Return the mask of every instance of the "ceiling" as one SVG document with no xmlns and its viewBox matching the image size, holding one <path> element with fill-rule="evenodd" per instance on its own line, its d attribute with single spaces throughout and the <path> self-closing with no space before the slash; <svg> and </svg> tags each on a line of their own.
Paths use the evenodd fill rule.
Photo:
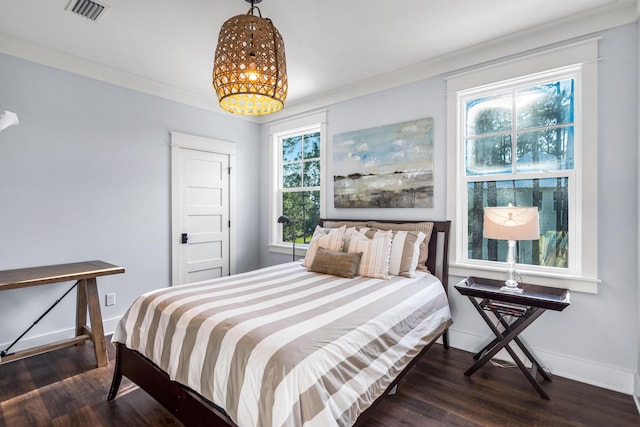
<svg viewBox="0 0 640 427">
<path fill-rule="evenodd" d="M 498 40 L 513 40 L 523 48 L 532 48 L 526 44 L 534 36 L 544 44 L 544 34 L 553 31 L 566 39 L 637 19 L 636 0 L 315 0 L 264 0 L 259 6 L 262 16 L 271 18 L 285 40 L 289 88 L 286 107 L 319 104 L 342 96 L 362 94 L 427 75 L 442 58 L 461 57 L 479 47 L 489 47 Z M 219 29 L 227 18 L 248 12 L 250 4 L 243 0 L 95 0 L 108 6 L 95 23 L 64 9 L 76 0 L 1 0 L 0 5 L 0 52 L 6 53 L 161 96 L 181 100 L 220 112 L 211 84 L 211 70 Z"/>
</svg>

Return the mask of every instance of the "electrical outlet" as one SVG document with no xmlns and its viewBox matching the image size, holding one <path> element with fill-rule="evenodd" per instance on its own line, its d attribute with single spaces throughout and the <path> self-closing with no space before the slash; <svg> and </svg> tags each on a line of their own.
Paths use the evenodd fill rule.
<svg viewBox="0 0 640 427">
<path fill-rule="evenodd" d="M 116 301 L 116 294 L 114 293 L 110 293 L 106 294 L 106 303 L 105 301 L 106 306 L 108 306 L 115 305 Z"/>
</svg>

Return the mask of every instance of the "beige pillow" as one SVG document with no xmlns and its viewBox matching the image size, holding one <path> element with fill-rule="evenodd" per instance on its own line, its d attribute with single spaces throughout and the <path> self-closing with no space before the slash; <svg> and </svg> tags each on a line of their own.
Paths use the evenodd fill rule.
<svg viewBox="0 0 640 427">
<path fill-rule="evenodd" d="M 428 248 L 433 228 L 433 222 L 403 223 L 393 223 L 371 222 L 367 226 L 383 230 L 404 231 L 408 231 L 423 232 L 425 235 L 424 241 L 420 244 L 420 251 L 418 259 L 417 270 L 428 271 L 426 264 L 429 255 Z"/>
<path fill-rule="evenodd" d="M 424 240 L 425 234 L 421 232 L 403 231 L 398 231 L 394 233 L 389 264 L 389 273 L 392 275 L 398 275 L 412 278 L 416 276 L 415 272 L 418 262 L 420 250 L 420 245 Z"/>
<path fill-rule="evenodd" d="M 359 269 L 359 275 L 374 278 L 389 279 L 389 261 L 391 250 L 393 233 L 390 231 L 378 231 L 373 238 L 367 238 L 364 234 L 358 233 L 353 235 L 349 247 L 349 253 L 356 253 L 361 252 L 363 253 Z"/>
<path fill-rule="evenodd" d="M 343 226 L 350 227 L 357 227 L 366 226 L 368 222 L 362 221 L 336 221 L 324 220 L 323 223 L 323 227 L 328 228 L 338 228 Z"/>
<path fill-rule="evenodd" d="M 312 263 L 318 248 L 323 248 L 335 251 L 342 251 L 343 239 L 346 227 L 344 227 L 333 229 L 324 229 L 321 227 L 317 226 L 307 249 L 307 253 L 303 262 L 303 266 L 310 267 Z"/>
<path fill-rule="evenodd" d="M 379 231 L 383 231 L 378 229 L 367 227 L 360 227 L 359 229 L 358 227 L 358 232 L 363 235 L 369 238 L 373 238 L 373 236 Z"/>
<path fill-rule="evenodd" d="M 351 278 L 357 275 L 359 266 L 361 261 L 362 253 L 349 253 L 332 251 L 322 248 L 318 248 L 317 252 L 309 269 L 309 271 L 334 275 L 342 277 Z"/>
</svg>

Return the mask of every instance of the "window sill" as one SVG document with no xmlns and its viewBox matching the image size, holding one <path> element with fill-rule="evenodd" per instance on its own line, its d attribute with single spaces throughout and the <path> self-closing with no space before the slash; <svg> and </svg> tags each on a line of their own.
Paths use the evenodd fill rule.
<svg viewBox="0 0 640 427">
<path fill-rule="evenodd" d="M 594 294 L 598 294 L 598 286 L 601 279 L 555 274 L 543 272 L 522 271 L 516 268 L 516 276 L 518 281 L 525 283 L 557 288 L 564 288 L 573 291 Z M 472 276 L 498 280 L 502 279 L 506 279 L 506 272 L 505 268 L 488 267 L 482 266 L 462 264 L 450 264 L 449 270 L 449 274 L 453 276 L 465 277 Z"/>
<path fill-rule="evenodd" d="M 291 255 L 292 251 L 292 245 L 273 244 L 269 244 L 268 247 L 269 252 L 274 253 L 279 253 L 284 254 Z M 306 256 L 307 248 L 306 246 L 302 246 L 296 245 L 296 256 L 302 256 L 302 257 Z"/>
</svg>

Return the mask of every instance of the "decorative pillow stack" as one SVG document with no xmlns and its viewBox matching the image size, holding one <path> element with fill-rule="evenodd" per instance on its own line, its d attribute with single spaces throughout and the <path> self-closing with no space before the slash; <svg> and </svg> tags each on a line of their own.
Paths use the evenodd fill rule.
<svg viewBox="0 0 640 427">
<path fill-rule="evenodd" d="M 313 271 L 345 277 L 356 275 L 384 279 L 388 279 L 392 274 L 407 277 L 416 277 L 416 270 L 428 271 L 425 264 L 428 257 L 428 247 L 433 227 L 433 222 L 402 223 L 364 222 L 335 221 L 327 226 L 339 228 L 324 228 L 317 226 L 311 239 L 303 265 Z M 340 255 L 341 250 L 344 256 Z"/>
<path fill-rule="evenodd" d="M 317 226 L 309 244 L 305 258 L 302 265 L 309 268 L 312 264 L 317 252 L 318 248 L 322 248 L 334 251 L 342 251 L 343 241 L 346 228 L 345 226 L 338 228 L 330 229 Z"/>
</svg>

